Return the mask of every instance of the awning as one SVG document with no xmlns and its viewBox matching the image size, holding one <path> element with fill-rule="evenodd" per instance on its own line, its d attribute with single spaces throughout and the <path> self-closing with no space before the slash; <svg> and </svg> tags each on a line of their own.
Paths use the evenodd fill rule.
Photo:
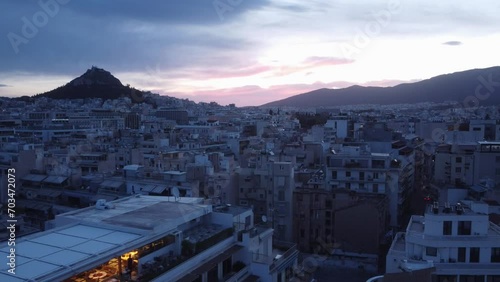
<svg viewBox="0 0 500 282">
<path fill-rule="evenodd" d="M 164 186 L 159 186 L 155 187 L 152 191 L 149 192 L 152 193 L 157 194 L 161 194 L 168 188 Z"/>
<path fill-rule="evenodd" d="M 148 192 L 148 193 L 152 191 L 157 187 L 159 186 L 152 184 L 147 184 L 145 185 L 139 185 L 139 192 Z"/>
<path fill-rule="evenodd" d="M 22 180 L 34 182 L 40 182 L 48 176 L 46 175 L 28 174 L 21 178 Z"/>
<path fill-rule="evenodd" d="M 45 212 L 49 210 L 52 206 L 48 204 L 45 204 L 33 201 L 21 201 L 20 206 L 24 206 L 26 209 L 30 209 L 37 210 Z"/>
<path fill-rule="evenodd" d="M 102 187 L 118 188 L 124 184 L 125 183 L 121 181 L 105 180 L 99 185 Z"/>
<path fill-rule="evenodd" d="M 61 191 L 45 190 L 37 190 L 36 193 L 38 196 L 42 196 L 54 198 L 59 197 L 62 193 Z"/>
<path fill-rule="evenodd" d="M 66 179 L 67 181 L 67 177 L 59 176 L 50 176 L 43 180 L 44 183 L 59 184 L 63 183 Z"/>
<path fill-rule="evenodd" d="M 470 187 L 470 191 L 471 190 L 477 193 L 484 193 L 488 191 L 488 188 L 484 187 L 485 186 L 474 185 Z"/>
</svg>

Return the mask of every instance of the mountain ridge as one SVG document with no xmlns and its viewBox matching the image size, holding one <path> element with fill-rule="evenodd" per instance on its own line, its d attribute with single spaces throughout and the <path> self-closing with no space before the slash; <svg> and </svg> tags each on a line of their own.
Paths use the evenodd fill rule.
<svg viewBox="0 0 500 282">
<path fill-rule="evenodd" d="M 351 105 L 368 104 L 398 104 L 428 102 L 434 102 L 439 103 L 447 101 L 454 101 L 463 102 L 467 97 L 476 95 L 476 89 L 482 86 L 479 97 L 485 100 L 478 99 L 480 103 L 482 101 L 492 104 L 500 104 L 500 95 L 493 95 L 495 91 L 500 92 L 500 66 L 495 66 L 489 68 L 469 70 L 436 76 L 428 79 L 410 83 L 402 83 L 394 86 L 382 87 L 353 85 L 345 88 L 337 89 L 322 88 L 296 95 L 280 100 L 264 104 L 263 107 L 289 106 L 296 107 L 318 107 Z M 485 99 L 487 89 L 491 92 L 488 98 Z"/>
</svg>

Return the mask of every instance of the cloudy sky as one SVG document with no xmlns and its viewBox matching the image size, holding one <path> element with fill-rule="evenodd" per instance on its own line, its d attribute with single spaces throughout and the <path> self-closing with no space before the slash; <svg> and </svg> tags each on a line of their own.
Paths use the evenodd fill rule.
<svg viewBox="0 0 500 282">
<path fill-rule="evenodd" d="M 389 86 L 404 82 L 416 81 L 445 73 L 500 65 L 498 50 L 500 43 L 500 2 L 495 0 L 480 0 L 473 2 L 462 0 L 362 0 L 358 1 L 346 0 L 149 0 L 145 1 L 131 0 L 41 0 L 35 1 L 1 0 L 0 10 L 4 11 L 0 23 L 0 96 L 31 95 L 53 89 L 80 75 L 94 64 L 111 72 L 125 84 L 166 95 L 198 101 L 215 101 L 224 105 L 235 102 L 237 106 L 257 105 L 323 87 L 335 88 L 353 85 Z"/>
</svg>

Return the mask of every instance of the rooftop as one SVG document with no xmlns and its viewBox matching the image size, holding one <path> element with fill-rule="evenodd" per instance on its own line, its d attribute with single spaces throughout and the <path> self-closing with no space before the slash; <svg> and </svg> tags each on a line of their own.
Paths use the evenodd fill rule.
<svg viewBox="0 0 500 282">
<path fill-rule="evenodd" d="M 214 212 L 226 213 L 231 214 L 234 216 L 239 215 L 247 211 L 249 211 L 252 209 L 248 207 L 237 206 L 227 205 L 223 205 L 221 206 L 214 206 L 213 209 Z"/>
<path fill-rule="evenodd" d="M 153 230 L 170 228 L 172 229 L 185 222 L 196 218 L 208 213 L 212 210 L 211 206 L 204 205 L 200 204 L 203 200 L 199 198 L 183 198 L 150 196 L 144 196 L 133 196 L 117 200 L 109 203 L 115 207 L 101 210 L 91 207 L 59 215 L 55 219 L 64 218 L 79 221 L 91 222 L 97 224 L 107 224 L 115 226 L 125 227 L 146 230 Z M 163 215 L 161 217 L 151 216 L 159 214 Z"/>
<path fill-rule="evenodd" d="M 70 274 L 75 271 L 82 270 L 87 266 L 89 262 L 97 262 L 103 259 L 108 259 L 121 254 L 127 248 L 131 248 L 126 244 L 141 243 L 145 236 L 138 233 L 121 231 L 84 224 L 77 224 L 75 225 L 70 225 L 21 238 L 16 241 L 16 272 L 15 276 L 9 275 L 7 271 L 9 267 L 6 263 L 0 266 L 0 281 L 56 281 L 58 278 L 51 278 L 54 273 L 63 274 Z M 0 254 L 3 258 L 8 256 L 10 247 L 6 246 L 0 250 Z"/>
</svg>

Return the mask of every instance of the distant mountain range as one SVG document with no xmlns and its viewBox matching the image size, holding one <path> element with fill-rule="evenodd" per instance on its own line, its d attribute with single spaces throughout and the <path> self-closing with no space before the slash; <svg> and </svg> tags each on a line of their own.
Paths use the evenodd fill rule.
<svg viewBox="0 0 500 282">
<path fill-rule="evenodd" d="M 41 94 L 35 95 L 34 98 L 45 97 L 55 99 L 83 99 L 90 98 L 115 99 L 122 97 L 131 97 L 133 102 L 135 102 L 133 98 L 142 97 L 147 93 L 128 86 L 124 86 L 120 81 L 109 72 L 103 69 L 93 66 L 92 68 L 87 70 L 84 74 L 79 77 L 74 79 L 65 85 Z M 142 101 L 142 99 L 135 99 L 138 100 Z"/>
<path fill-rule="evenodd" d="M 482 98 L 489 96 L 487 99 L 479 100 L 480 104 L 485 105 L 500 104 L 500 67 L 492 67 L 484 69 L 476 69 L 439 76 L 413 83 L 406 83 L 391 87 L 373 87 L 353 86 L 341 89 L 328 89 L 324 88 L 265 104 L 264 106 L 270 106 L 275 107 L 279 106 L 306 107 L 326 107 L 348 105 L 371 104 L 403 104 L 408 103 L 431 102 L 441 103 L 447 101 L 455 101 L 459 103 L 463 103 L 467 96 L 475 96 L 476 89 L 479 89 L 479 96 Z M 491 95 L 487 95 L 488 91 Z"/>
</svg>

